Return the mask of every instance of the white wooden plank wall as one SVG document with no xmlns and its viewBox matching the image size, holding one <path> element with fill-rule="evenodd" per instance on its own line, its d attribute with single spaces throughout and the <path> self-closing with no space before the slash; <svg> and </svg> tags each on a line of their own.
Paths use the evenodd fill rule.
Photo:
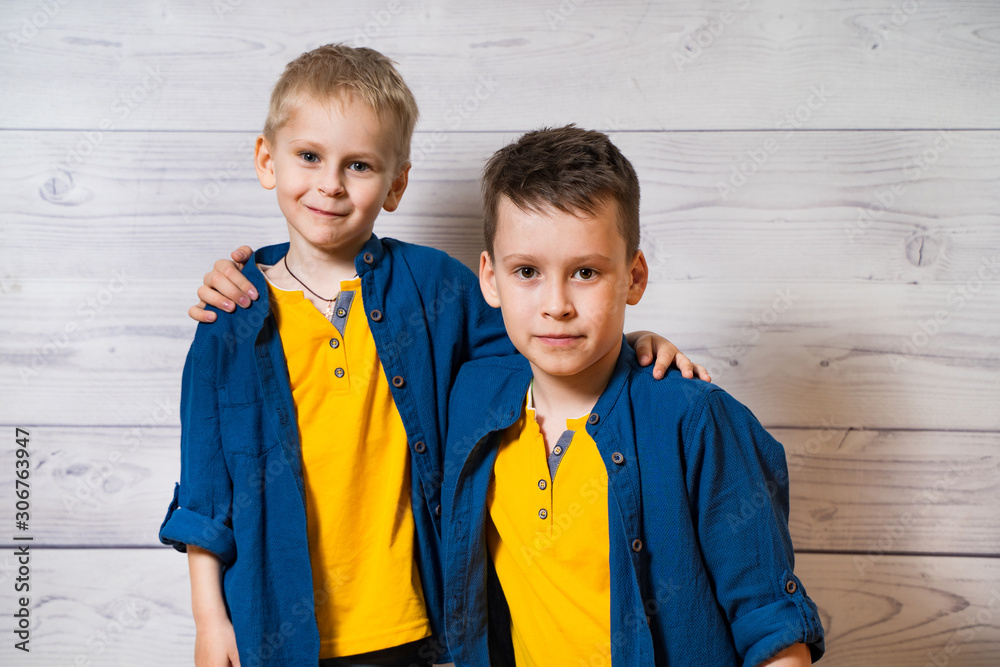
<svg viewBox="0 0 1000 667">
<path fill-rule="evenodd" d="M 710 368 L 717 381 L 746 403 L 785 445 L 792 476 L 792 527 L 802 577 L 821 610 L 828 635 L 827 666 L 1000 665 L 1000 5 L 990 0 L 752 0 L 654 1 L 569 0 L 336 2 L 39 0 L 6 2 L 0 10 L 0 374 L 0 535 L 7 545 L 14 534 L 13 427 L 29 428 L 32 440 L 32 652 L 14 651 L 11 629 L 17 563 L 9 546 L 0 555 L 0 663 L 14 665 L 190 665 L 193 637 L 184 557 L 159 546 L 155 536 L 177 475 L 179 378 L 195 325 L 185 316 L 204 271 L 234 246 L 281 241 L 285 230 L 273 197 L 256 183 L 249 157 L 272 84 L 288 59 L 332 40 L 371 45 L 396 59 L 422 106 L 410 189 L 399 212 L 381 217 L 376 232 L 439 247 L 473 265 L 480 248 L 477 172 L 488 154 L 527 129 L 570 122 L 610 132 L 638 169 L 643 185 L 644 245 L 654 280 L 628 325 L 661 331 Z"/>
</svg>

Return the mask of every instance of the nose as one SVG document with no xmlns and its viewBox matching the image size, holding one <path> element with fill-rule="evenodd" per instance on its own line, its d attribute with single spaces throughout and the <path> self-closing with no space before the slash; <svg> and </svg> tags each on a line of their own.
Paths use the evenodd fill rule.
<svg viewBox="0 0 1000 667">
<path fill-rule="evenodd" d="M 561 280 L 553 280 L 547 284 L 544 290 L 542 309 L 545 316 L 553 319 L 560 320 L 566 319 L 570 317 L 574 314 L 574 310 L 568 287 L 565 281 Z"/>
<path fill-rule="evenodd" d="M 337 197 L 344 193 L 343 179 L 339 170 L 335 166 L 325 170 L 320 174 L 317 188 L 320 194 L 331 197 Z"/>
</svg>

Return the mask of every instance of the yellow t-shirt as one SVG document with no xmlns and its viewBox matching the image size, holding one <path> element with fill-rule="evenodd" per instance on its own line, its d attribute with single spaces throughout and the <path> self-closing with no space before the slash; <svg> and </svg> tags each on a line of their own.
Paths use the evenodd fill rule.
<svg viewBox="0 0 1000 667">
<path fill-rule="evenodd" d="M 321 643 L 320 658 L 344 656 L 392 647 L 429 636 L 431 632 L 414 554 L 415 530 L 411 504 L 410 463 L 406 433 L 380 362 L 363 305 L 359 279 L 342 282 L 333 324 L 298 291 L 283 291 L 269 284 L 269 293 L 287 363 L 300 436 L 306 500 L 309 551 L 312 568 L 316 615 Z"/>
<path fill-rule="evenodd" d="M 596 445 L 585 429 L 587 416 L 567 421 L 566 430 L 547 459 L 544 439 L 535 420 L 535 411 L 528 405 L 517 422 L 503 433 L 488 492 L 489 523 L 486 542 L 510 609 L 512 638 L 517 665 L 611 665 L 610 587 L 607 471 Z"/>
</svg>

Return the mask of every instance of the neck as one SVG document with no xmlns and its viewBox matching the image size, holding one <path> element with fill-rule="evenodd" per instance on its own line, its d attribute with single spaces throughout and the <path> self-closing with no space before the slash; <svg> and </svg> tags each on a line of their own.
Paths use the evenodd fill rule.
<svg viewBox="0 0 1000 667">
<path fill-rule="evenodd" d="M 307 290 L 314 290 L 324 297 L 333 298 L 340 290 L 340 282 L 354 278 L 356 272 L 354 260 L 360 248 L 352 248 L 342 253 L 329 252 L 306 243 L 296 243 L 292 242 L 283 264 L 287 264 L 287 268 L 294 276 L 288 275 L 288 279 L 297 285 L 296 289 L 308 286 Z"/>
<path fill-rule="evenodd" d="M 534 378 L 533 389 L 533 398 L 537 422 L 549 441 L 545 423 L 546 419 L 554 428 L 548 429 L 557 436 L 565 427 L 565 421 L 585 415 L 591 411 L 606 387 L 614 371 L 621 347 L 620 341 L 609 352 L 585 370 L 570 376 L 559 376 L 547 374 L 533 363 L 530 363 Z"/>
</svg>

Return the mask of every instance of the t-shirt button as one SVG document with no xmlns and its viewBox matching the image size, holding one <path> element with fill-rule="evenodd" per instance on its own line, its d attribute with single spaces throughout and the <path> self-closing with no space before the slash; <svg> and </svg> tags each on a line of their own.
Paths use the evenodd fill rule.
<svg viewBox="0 0 1000 667">
<path fill-rule="evenodd" d="M 553 452 L 556 455 L 560 455 L 563 451 L 561 446 L 558 446 L 554 447 Z"/>
<path fill-rule="evenodd" d="M 335 376 L 338 378 L 343 378 L 345 374 L 345 372 L 343 368 L 336 368 L 334 372 Z"/>
<path fill-rule="evenodd" d="M 542 490 L 546 489 L 547 485 L 547 484 L 546 480 L 542 479 L 541 478 L 538 482 L 538 488 Z"/>
<path fill-rule="evenodd" d="M 344 308 L 338 308 L 336 311 L 336 316 L 342 318 L 346 316 L 347 312 Z"/>
<path fill-rule="evenodd" d="M 335 339 L 330 339 L 329 344 L 331 348 L 336 349 L 339 347 L 340 343 L 338 339 L 334 338 Z"/>
<path fill-rule="evenodd" d="M 539 510 L 538 514 L 539 518 L 544 519 L 547 517 L 547 510 L 543 508 Z"/>
</svg>

